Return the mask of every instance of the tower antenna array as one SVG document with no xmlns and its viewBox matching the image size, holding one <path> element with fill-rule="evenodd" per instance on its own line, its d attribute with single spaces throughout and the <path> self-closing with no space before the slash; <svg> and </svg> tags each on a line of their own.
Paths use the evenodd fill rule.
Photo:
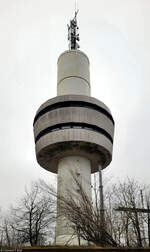
<svg viewBox="0 0 150 252">
<path fill-rule="evenodd" d="M 69 48 L 71 50 L 76 50 L 80 47 L 78 43 L 76 42 L 80 40 L 79 37 L 79 31 L 78 33 L 79 27 L 77 25 L 77 15 L 79 11 L 78 9 L 77 11 L 75 7 L 75 14 L 73 19 L 71 20 L 70 21 L 70 25 L 68 25 L 68 32 Z"/>
</svg>

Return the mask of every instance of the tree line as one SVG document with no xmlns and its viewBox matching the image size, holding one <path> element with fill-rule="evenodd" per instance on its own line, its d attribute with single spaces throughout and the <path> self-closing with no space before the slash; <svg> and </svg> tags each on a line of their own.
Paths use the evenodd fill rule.
<svg viewBox="0 0 150 252">
<path fill-rule="evenodd" d="M 25 190 L 24 194 L 16 206 L 10 207 L 5 215 L 0 210 L 0 245 L 9 247 L 14 246 L 22 246 L 29 245 L 34 246 L 49 245 L 55 242 L 55 235 L 56 213 L 57 204 L 61 204 L 62 213 L 61 214 L 66 217 L 71 225 L 73 232 L 77 235 L 79 244 L 80 245 L 82 239 L 87 241 L 88 244 L 94 244 L 102 246 L 114 246 L 137 247 L 143 247 L 150 246 L 150 213 L 140 211 L 136 211 L 136 209 L 145 209 L 149 210 L 150 202 L 150 188 L 131 179 L 127 179 L 123 182 L 119 182 L 109 187 L 105 186 L 104 195 L 104 209 L 100 209 L 100 204 L 99 185 L 96 183 L 91 184 L 92 192 L 92 201 L 87 196 L 78 180 L 74 177 L 75 181 L 77 185 L 77 189 L 80 194 L 75 193 L 76 197 L 72 197 L 68 189 L 67 197 L 58 198 L 56 189 L 52 186 L 41 180 L 38 181 L 31 184 L 30 188 Z"/>
</svg>

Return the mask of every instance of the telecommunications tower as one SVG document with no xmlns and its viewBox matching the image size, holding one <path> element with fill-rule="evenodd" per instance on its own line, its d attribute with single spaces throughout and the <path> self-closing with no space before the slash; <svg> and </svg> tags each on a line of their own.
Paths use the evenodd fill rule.
<svg viewBox="0 0 150 252">
<path fill-rule="evenodd" d="M 114 121 L 110 111 L 106 105 L 100 101 L 90 96 L 90 83 L 89 60 L 86 54 L 79 50 L 79 44 L 78 46 L 79 36 L 77 22 L 77 12 L 75 12 L 75 16 L 70 22 L 68 26 L 68 31 L 69 49 L 61 54 L 58 59 L 57 86 L 57 96 L 47 101 L 41 105 L 36 114 L 34 120 L 34 129 L 35 145 L 37 162 L 44 168 L 49 171 L 57 174 L 57 190 L 58 195 L 65 195 L 69 187 L 71 193 L 75 186 L 71 172 L 75 174 L 81 183 L 83 188 L 89 197 L 91 197 L 91 173 L 95 173 L 100 169 L 107 167 L 110 163 L 112 159 L 112 153 L 114 129 Z M 56 236 L 56 244 L 64 244 L 69 240 L 72 235 L 72 230 L 66 223 L 66 219 L 61 216 L 61 205 L 57 204 L 57 211 Z M 71 244 L 78 244 L 77 238 L 75 237 L 71 239 Z M 77 193 L 81 194 L 78 190 Z"/>
</svg>

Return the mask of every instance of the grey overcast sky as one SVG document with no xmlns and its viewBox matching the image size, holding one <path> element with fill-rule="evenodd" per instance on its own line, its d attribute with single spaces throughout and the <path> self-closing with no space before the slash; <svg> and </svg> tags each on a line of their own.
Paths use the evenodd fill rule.
<svg viewBox="0 0 150 252">
<path fill-rule="evenodd" d="M 35 156 L 33 132 L 32 124 L 36 111 L 42 103 L 56 95 L 57 69 L 57 60 L 59 55 L 68 48 L 67 35 L 67 24 L 74 14 L 74 0 L 0 0 L 0 105 L 1 111 L 0 120 L 0 205 L 4 208 L 19 199 L 23 193 L 26 185 L 39 178 L 52 182 L 54 177 L 52 173 L 46 171 L 37 164 Z M 145 183 L 149 183 L 150 179 L 150 90 L 150 0 L 78 0 L 79 13 L 78 17 L 81 50 L 87 54 L 90 61 L 91 83 L 92 96 L 102 101 L 110 108 L 115 121 L 115 137 L 112 164 L 103 172 L 113 181 L 124 178 L 128 176 Z"/>
</svg>

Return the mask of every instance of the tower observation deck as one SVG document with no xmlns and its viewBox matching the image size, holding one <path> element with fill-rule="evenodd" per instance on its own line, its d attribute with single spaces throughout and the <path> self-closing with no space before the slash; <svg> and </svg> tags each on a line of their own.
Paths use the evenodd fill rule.
<svg viewBox="0 0 150 252">
<path fill-rule="evenodd" d="M 112 159 L 112 153 L 114 129 L 114 121 L 110 111 L 106 105 L 100 101 L 90 96 L 90 83 L 89 60 L 85 53 L 79 50 L 79 46 L 77 42 L 79 38 L 77 23 L 77 12 L 75 12 L 75 17 L 70 21 L 70 25 L 68 25 L 68 31 L 69 49 L 61 54 L 58 59 L 57 68 L 57 96 L 47 101 L 41 105 L 36 114 L 34 120 L 34 131 L 36 155 L 37 161 L 42 167 L 51 172 L 58 174 L 57 179 L 58 183 L 57 188 L 59 196 L 64 195 L 70 185 L 70 194 L 74 183 L 71 173 L 72 171 L 77 174 L 87 195 L 91 196 L 91 173 L 96 173 L 99 169 L 99 165 L 103 169 L 109 165 Z M 77 237 L 70 238 L 72 235 L 72 230 L 66 225 L 66 221 L 61 215 L 61 207 L 58 203 L 57 212 L 58 216 L 56 226 L 56 243 L 64 245 L 70 239 L 70 244 L 78 244 Z"/>
</svg>

